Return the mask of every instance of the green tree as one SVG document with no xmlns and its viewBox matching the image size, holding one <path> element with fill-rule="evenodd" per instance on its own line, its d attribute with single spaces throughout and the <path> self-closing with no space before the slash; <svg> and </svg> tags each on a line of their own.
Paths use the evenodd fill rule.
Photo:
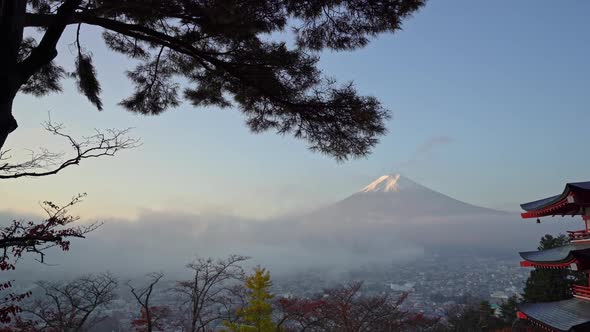
<svg viewBox="0 0 590 332">
<path fill-rule="evenodd" d="M 571 288 L 572 284 L 581 282 L 585 279 L 583 273 L 572 271 L 568 269 L 553 269 L 535 268 L 530 273 L 525 285 L 523 296 L 524 302 L 546 302 L 557 301 L 567 299 L 572 297 Z M 540 240 L 538 250 L 545 250 L 565 245 L 569 243 L 569 238 L 565 235 L 561 234 L 556 237 L 548 234 Z"/>
<path fill-rule="evenodd" d="M 248 291 L 248 303 L 244 308 L 240 309 L 238 314 L 240 318 L 240 323 L 225 324 L 230 331 L 239 332 L 248 332 L 252 331 L 261 332 L 273 332 L 277 330 L 276 324 L 273 323 L 272 317 L 273 309 L 270 301 L 274 297 L 269 290 L 272 285 L 270 272 L 263 268 L 257 267 L 252 275 L 246 278 L 245 286 Z"/>
<path fill-rule="evenodd" d="M 447 326 L 441 330 L 445 331 L 480 332 L 494 331 L 497 329 L 502 327 L 502 323 L 495 315 L 494 310 L 488 301 L 482 301 L 477 305 L 471 305 L 461 309 L 456 310 L 448 314 Z"/>
<path fill-rule="evenodd" d="M 555 237 L 549 234 L 546 234 L 545 236 L 541 238 L 539 245 L 537 248 L 539 250 L 544 250 L 554 248 L 565 245 L 569 243 L 569 239 L 566 235 L 562 234 L 559 234 L 559 235 Z"/>
<path fill-rule="evenodd" d="M 341 159 L 366 155 L 385 131 L 384 121 L 389 114 L 375 97 L 359 95 L 351 83 L 340 85 L 322 73 L 318 66 L 320 50 L 348 51 L 363 47 L 378 34 L 401 30 L 402 22 L 425 4 L 426 0 L 348 1 L 318 0 L 269 0 L 253 1 L 223 0 L 199 1 L 171 0 L 0 0 L 0 149 L 4 144 L 7 136 L 18 127 L 12 102 L 19 92 L 39 96 L 61 91 L 61 80 L 73 76 L 80 92 L 100 111 L 104 106 L 101 97 L 101 85 L 93 62 L 87 27 L 100 30 L 107 48 L 128 57 L 135 66 L 126 73 L 135 91 L 119 103 L 127 110 L 142 114 L 155 115 L 178 106 L 182 98 L 196 106 L 236 107 L 245 115 L 247 125 L 255 132 L 272 130 L 308 141 L 312 149 Z M 70 74 L 53 61 L 57 55 L 57 46 L 61 39 L 75 40 L 73 56 L 74 72 Z M 189 82 L 183 92 L 179 87 L 180 82 Z M 39 33 L 25 34 L 27 28 L 35 30 Z M 294 40 L 293 46 L 286 45 L 288 40 Z"/>
<path fill-rule="evenodd" d="M 505 326 L 511 326 L 516 318 L 517 307 L 518 299 L 516 295 L 509 298 L 501 303 L 500 308 L 500 318 L 503 322 Z"/>
</svg>

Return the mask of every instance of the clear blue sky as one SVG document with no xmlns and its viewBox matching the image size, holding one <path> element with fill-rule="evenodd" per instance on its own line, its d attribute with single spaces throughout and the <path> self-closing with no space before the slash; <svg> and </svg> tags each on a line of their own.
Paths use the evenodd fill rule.
<svg viewBox="0 0 590 332">
<path fill-rule="evenodd" d="M 116 158 L 91 162 L 48 179 L 28 179 L 1 183 L 0 194 L 6 205 L 18 210 L 35 209 L 38 201 L 45 199 L 65 200 L 77 192 L 89 192 L 83 211 L 96 216 L 132 216 L 142 209 L 224 213 L 261 216 L 320 205 L 345 197 L 382 174 L 399 171 L 418 182 L 456 198 L 487 207 L 518 210 L 518 203 L 559 192 L 564 182 L 590 180 L 588 144 L 590 68 L 590 1 L 492 1 L 430 1 L 397 35 L 383 35 L 364 49 L 353 52 L 323 54 L 321 65 L 325 73 L 342 81 L 353 80 L 360 91 L 378 97 L 393 113 L 389 131 L 369 158 L 338 164 L 329 158 L 307 151 L 305 143 L 272 134 L 251 135 L 244 126 L 241 114 L 234 110 L 196 109 L 187 104 L 153 119 L 129 114 L 116 105 L 131 89 L 122 72 L 131 65 L 124 57 L 105 50 L 96 30 L 83 29 L 87 48 L 92 51 L 103 87 L 104 111 L 99 113 L 77 93 L 71 82 L 65 82 L 66 93 L 38 99 L 20 95 L 17 100 L 15 114 L 21 126 L 8 143 L 16 149 L 53 144 L 38 126 L 50 110 L 54 120 L 63 122 L 75 133 L 86 133 L 97 127 L 134 127 L 145 145 Z M 70 30 L 61 43 L 59 62 L 71 67 L 74 60 L 69 45 L 75 39 Z"/>
</svg>

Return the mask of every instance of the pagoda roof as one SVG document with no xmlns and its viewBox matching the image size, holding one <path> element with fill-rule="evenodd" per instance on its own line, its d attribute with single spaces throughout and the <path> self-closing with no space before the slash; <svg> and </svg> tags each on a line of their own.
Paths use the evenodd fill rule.
<svg viewBox="0 0 590 332">
<path fill-rule="evenodd" d="M 521 204 L 521 208 L 527 212 L 520 214 L 524 218 L 536 218 L 545 216 L 562 215 L 579 215 L 584 214 L 584 207 L 590 207 L 590 182 L 579 182 L 575 183 L 567 183 L 562 193 L 558 195 L 553 196 L 527 203 Z"/>
<path fill-rule="evenodd" d="M 590 327 L 590 302 L 573 298 L 571 299 L 556 302 L 534 303 L 526 303 L 518 305 L 518 310 L 526 316 L 526 318 L 542 325 L 558 331 L 589 331 Z"/>
<path fill-rule="evenodd" d="M 561 263 L 568 262 L 572 261 L 578 257 L 577 252 L 588 251 L 590 255 L 590 244 L 578 245 L 568 244 L 563 246 L 542 250 L 522 252 L 519 253 L 522 258 L 530 262 L 537 263 Z"/>
</svg>

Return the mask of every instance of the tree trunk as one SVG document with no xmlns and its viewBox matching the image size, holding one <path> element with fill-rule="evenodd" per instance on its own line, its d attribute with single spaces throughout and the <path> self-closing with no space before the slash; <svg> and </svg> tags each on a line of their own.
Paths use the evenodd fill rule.
<svg viewBox="0 0 590 332">
<path fill-rule="evenodd" d="M 38 46 L 33 49 L 28 57 L 19 63 L 18 54 L 23 38 L 24 25 L 25 21 L 27 0 L 0 0 L 0 148 L 1 150 L 9 134 L 17 128 L 17 123 L 12 114 L 12 108 L 13 100 L 21 85 L 43 66 L 51 62 L 57 55 L 56 46 L 77 7 L 83 0 L 65 0 L 55 14 L 55 22 L 48 26 Z"/>
<path fill-rule="evenodd" d="M 17 127 L 17 123 L 12 114 L 12 99 L 0 101 L 0 150 L 1 150 L 9 134 L 14 131 Z"/>
<path fill-rule="evenodd" d="M 149 294 L 147 298 L 146 297 L 145 305 L 147 325 L 147 332 L 152 332 L 152 321 L 149 304 Z"/>
<path fill-rule="evenodd" d="M 12 114 L 12 109 L 13 101 L 19 88 L 21 81 L 17 69 L 17 59 L 18 53 L 23 37 L 24 23 L 24 19 L 26 11 L 26 0 L 0 0 L 0 150 L 1 150 L 9 134 L 17 128 L 17 123 Z"/>
</svg>

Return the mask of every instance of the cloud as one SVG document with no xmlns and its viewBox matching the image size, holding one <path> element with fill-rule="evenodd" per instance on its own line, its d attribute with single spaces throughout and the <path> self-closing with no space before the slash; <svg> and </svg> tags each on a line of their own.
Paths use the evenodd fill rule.
<svg viewBox="0 0 590 332">
<path fill-rule="evenodd" d="M 186 272 L 185 265 L 197 256 L 204 257 L 220 257 L 232 254 L 238 254 L 252 257 L 250 264 L 267 266 L 275 275 L 320 268 L 336 271 L 345 271 L 372 262 L 384 261 L 390 263 L 398 256 L 404 256 L 399 252 L 408 248 L 392 240 L 390 231 L 386 232 L 374 226 L 360 224 L 353 228 L 333 225 L 324 230 L 299 224 L 299 218 L 289 217 L 261 220 L 217 214 L 195 214 L 160 211 L 143 210 L 136 219 L 108 219 L 103 226 L 88 235 L 86 239 L 72 241 L 71 251 L 65 252 L 57 250 L 49 252 L 45 258 L 50 265 L 42 265 L 30 259 L 19 264 L 18 272 L 23 273 L 32 280 L 62 277 L 66 274 L 76 274 L 109 270 L 118 274 L 131 277 L 154 271 L 165 271 L 167 275 L 180 277 Z M 423 253 L 410 248 L 411 257 Z"/>
<path fill-rule="evenodd" d="M 433 136 L 429 138 L 422 144 L 418 147 L 415 153 L 417 155 L 422 155 L 430 153 L 432 151 L 439 146 L 446 145 L 450 144 L 454 142 L 454 140 L 451 136 Z"/>
<path fill-rule="evenodd" d="M 318 269 L 343 272 L 372 264 L 388 264 L 418 259 L 427 251 L 449 248 L 469 249 L 469 253 L 486 252 L 495 248 L 505 248 L 512 252 L 537 241 L 544 232 L 555 233 L 546 226 L 540 229 L 535 223 L 516 222 L 517 216 L 490 210 L 483 215 L 432 215 L 418 207 L 423 214 L 405 215 L 400 211 L 389 212 L 372 203 L 366 208 L 346 201 L 349 210 L 340 205 L 301 215 L 261 220 L 217 214 L 195 214 L 166 211 L 143 210 L 136 219 L 111 219 L 84 239 L 72 241 L 71 250 L 67 252 L 56 250 L 49 251 L 45 258 L 48 265 L 41 264 L 29 258 L 19 263 L 16 272 L 24 276 L 24 280 L 55 279 L 90 272 L 111 271 L 123 277 L 135 277 L 148 272 L 164 271 L 169 278 L 187 278 L 185 265 L 197 255 L 203 257 L 220 257 L 232 254 L 251 256 L 250 266 L 259 264 L 269 268 L 276 275 Z M 0 211 L 0 217 L 10 217 Z M 391 202 L 386 200 L 386 206 L 390 208 Z M 427 201 L 426 197 L 417 202 Z M 555 223 L 561 227 L 564 223 Z"/>
<path fill-rule="evenodd" d="M 412 167 L 428 158 L 437 148 L 454 143 L 454 138 L 444 135 L 439 135 L 430 137 L 424 142 L 418 146 L 408 159 L 402 161 L 394 165 L 393 170 L 397 172 L 406 168 Z"/>
</svg>

